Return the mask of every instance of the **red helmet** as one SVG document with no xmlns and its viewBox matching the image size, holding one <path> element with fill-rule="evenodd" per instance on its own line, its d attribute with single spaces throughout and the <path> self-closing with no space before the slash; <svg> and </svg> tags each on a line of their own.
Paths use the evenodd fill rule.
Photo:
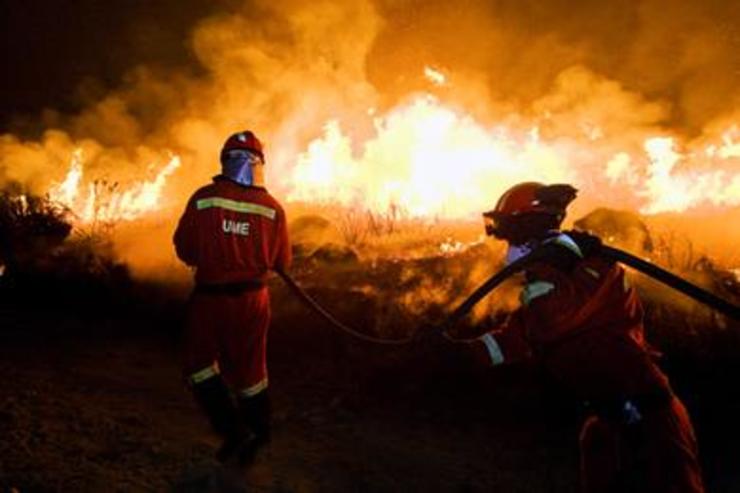
<svg viewBox="0 0 740 493">
<path fill-rule="evenodd" d="M 496 215 L 503 216 L 515 216 L 521 214 L 537 212 L 547 212 L 547 208 L 542 204 L 537 195 L 538 191 L 543 189 L 546 185 L 536 182 L 525 182 L 512 187 L 503 194 L 499 199 L 493 211 Z"/>
<path fill-rule="evenodd" d="M 226 152 L 233 150 L 247 150 L 259 155 L 264 163 L 263 146 L 257 137 L 249 130 L 245 130 L 234 134 L 229 137 L 224 144 L 221 153 L 222 161 Z"/>
<path fill-rule="evenodd" d="M 545 185 L 537 182 L 525 182 L 516 185 L 507 190 L 499 199 L 494 209 L 483 213 L 486 224 L 486 233 L 504 239 L 509 239 L 513 236 L 520 237 L 512 229 L 519 223 L 523 225 L 523 218 L 544 218 L 534 224 L 559 227 L 565 215 L 565 211 L 569 203 L 576 197 L 577 191 L 574 187 L 566 184 Z M 527 229 L 531 229 L 527 223 Z"/>
</svg>

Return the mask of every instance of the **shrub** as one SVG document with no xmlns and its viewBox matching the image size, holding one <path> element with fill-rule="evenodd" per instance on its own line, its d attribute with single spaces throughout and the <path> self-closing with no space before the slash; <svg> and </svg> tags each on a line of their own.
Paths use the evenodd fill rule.
<svg viewBox="0 0 740 493">
<path fill-rule="evenodd" d="M 34 303 L 43 298 L 45 306 L 54 303 L 64 304 L 74 300 L 83 300 L 87 303 L 119 298 L 130 287 L 130 278 L 127 266 L 116 260 L 111 239 L 114 224 L 107 222 L 97 222 L 85 227 L 72 227 L 70 210 L 48 198 L 27 193 L 21 186 L 13 184 L 0 191 L 0 265 L 5 266 L 0 282 L 9 299 Z"/>
<path fill-rule="evenodd" d="M 69 210 L 45 197 L 40 197 L 24 192 L 20 185 L 12 184 L 0 192 L 0 260 L 5 266 L 8 275 L 12 275 L 20 270 L 25 270 L 40 256 L 48 254 L 64 242 L 71 232 L 72 226 L 68 219 Z"/>
</svg>

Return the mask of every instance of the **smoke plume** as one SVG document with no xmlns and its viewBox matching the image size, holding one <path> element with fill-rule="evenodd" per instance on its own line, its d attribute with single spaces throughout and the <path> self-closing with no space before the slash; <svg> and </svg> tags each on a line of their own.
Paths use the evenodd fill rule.
<svg viewBox="0 0 740 493">
<path fill-rule="evenodd" d="M 578 180 L 584 193 L 583 209 L 598 204 L 654 213 L 685 210 L 709 196 L 722 196 L 711 204 L 724 207 L 740 204 L 740 129 L 740 6 L 737 2 L 668 0 L 548 1 L 336 1 L 258 0 L 241 2 L 226 0 L 188 12 L 191 2 L 164 2 L 165 7 L 118 7 L 108 30 L 121 36 L 121 46 L 95 46 L 89 35 L 104 35 L 104 27 L 80 29 L 89 37 L 81 40 L 75 32 L 51 31 L 48 36 L 66 40 L 60 49 L 66 54 L 79 50 L 81 66 L 104 73 L 77 74 L 74 59 L 50 63 L 59 74 L 38 74 L 17 56 L 11 58 L 38 88 L 61 81 L 78 94 L 74 111 L 33 95 L 17 106 L 24 118 L 6 118 L 6 133 L 0 136 L 0 182 L 17 181 L 40 193 L 64 179 L 76 150 L 81 149 L 86 181 L 105 180 L 120 186 L 151 179 L 176 154 L 183 163 L 169 178 L 158 209 L 170 224 L 189 194 L 218 170 L 217 153 L 227 134 L 250 127 L 266 142 L 269 186 L 280 198 L 295 192 L 294 166 L 311 155 L 310 142 L 325 137 L 326 128 L 340 128 L 350 164 L 368 166 L 383 150 L 368 155 L 364 142 L 384 142 L 382 124 L 373 119 L 424 92 L 469 118 L 487 132 L 506 126 L 505 138 L 522 142 L 512 151 L 557 170 L 551 178 Z M 677 187 L 687 203 L 665 202 L 666 187 Z M 436 85 L 423 75 L 428 66 L 445 75 L 446 83 Z M 696 170 L 710 173 L 697 189 Z M 492 199 L 506 184 L 484 190 Z M 531 153 L 527 134 L 542 145 Z M 79 13 L 90 17 L 90 6 L 82 1 Z M 360 177 L 346 188 L 359 188 L 366 179 Z M 384 174 L 386 163 L 371 172 Z M 37 49 L 51 49 L 48 40 Z M 33 55 L 27 63 L 40 63 Z"/>
</svg>

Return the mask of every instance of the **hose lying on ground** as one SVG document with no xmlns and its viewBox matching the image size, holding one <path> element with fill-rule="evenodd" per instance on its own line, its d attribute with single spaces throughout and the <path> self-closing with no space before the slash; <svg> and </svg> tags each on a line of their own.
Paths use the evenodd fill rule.
<svg viewBox="0 0 740 493">
<path fill-rule="evenodd" d="M 740 307 L 725 300 L 651 263 L 622 250 L 604 245 L 600 245 L 598 253 L 604 257 L 629 266 L 670 287 L 679 291 L 735 320 L 740 320 Z M 561 247 L 551 243 L 546 243 L 529 254 L 508 265 L 492 276 L 478 288 L 462 303 L 450 315 L 441 326 L 441 330 L 445 333 L 464 317 L 483 298 L 510 276 L 525 269 L 529 265 L 548 256 Z"/>
<path fill-rule="evenodd" d="M 338 320 L 308 295 L 287 273 L 278 270 L 277 273 L 295 295 L 309 307 L 334 327 L 346 333 L 364 341 L 377 344 L 392 345 L 401 345 L 410 343 L 414 338 L 411 336 L 400 339 L 384 339 L 368 335 L 350 327 Z"/>
</svg>

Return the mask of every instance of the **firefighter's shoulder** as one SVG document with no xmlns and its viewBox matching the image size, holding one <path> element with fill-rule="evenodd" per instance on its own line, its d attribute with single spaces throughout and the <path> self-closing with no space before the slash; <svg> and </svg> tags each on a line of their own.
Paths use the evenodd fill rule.
<svg viewBox="0 0 740 493">
<path fill-rule="evenodd" d="M 279 214 L 284 215 L 284 210 L 281 204 L 270 192 L 263 188 L 265 194 L 261 197 L 267 206 L 268 205 L 278 211 Z"/>
<path fill-rule="evenodd" d="M 196 199 L 202 198 L 213 195 L 216 191 L 216 183 L 209 183 L 202 186 L 193 192 L 190 198 L 190 202 Z"/>
</svg>

